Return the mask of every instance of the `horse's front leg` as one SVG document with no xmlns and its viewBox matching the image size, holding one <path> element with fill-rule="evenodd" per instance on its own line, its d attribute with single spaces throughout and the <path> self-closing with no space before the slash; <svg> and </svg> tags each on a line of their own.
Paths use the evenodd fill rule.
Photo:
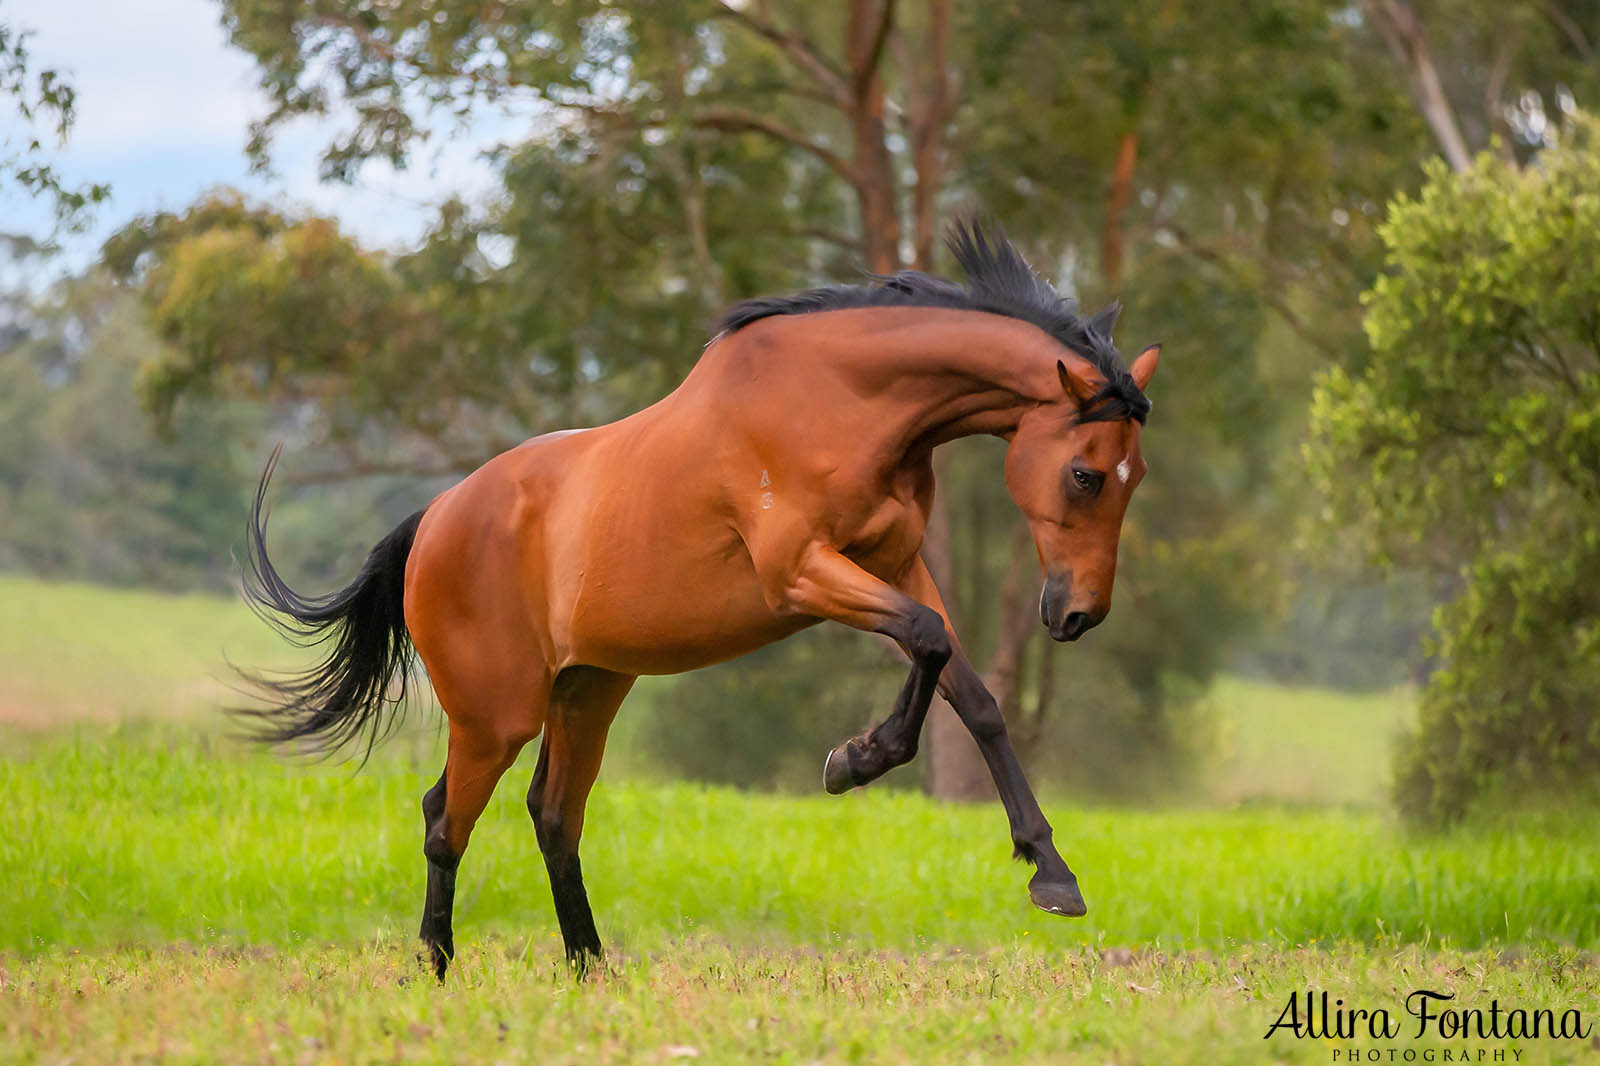
<svg viewBox="0 0 1600 1066">
<path fill-rule="evenodd" d="M 930 662 L 921 661 L 912 647 L 902 640 L 900 644 L 912 663 L 912 671 L 901 691 L 892 712 L 884 721 L 832 749 L 824 765 L 824 786 L 829 793 L 837 795 L 870 782 L 892 769 L 910 762 L 916 755 L 920 737 L 939 673 Z M 923 561 L 919 555 L 899 585 L 899 591 L 935 616 L 950 652 L 959 656 L 960 650 L 947 619 L 947 613 Z M 949 655 L 937 665 L 942 670 Z M 934 684 L 928 684 L 930 668 Z"/>
<path fill-rule="evenodd" d="M 1052 831 L 1021 769 L 997 704 L 948 628 L 947 614 L 938 590 L 920 557 L 900 584 L 902 592 L 936 611 L 946 627 L 952 653 L 937 685 L 972 735 L 989 768 L 1008 817 L 1016 856 L 1037 867 L 1030 885 L 1030 899 L 1046 912 L 1079 917 L 1087 912 L 1075 876 L 1053 845 Z M 913 757 L 930 701 L 906 703 L 904 690 L 893 714 L 878 726 L 832 750 L 826 763 L 825 784 L 835 794 L 864 783 Z"/>
<path fill-rule="evenodd" d="M 894 711 L 882 725 L 832 750 L 824 767 L 825 788 L 836 794 L 871 781 L 893 767 L 909 762 L 915 754 L 922 724 L 953 645 L 941 611 L 868 573 L 836 550 L 813 544 L 799 554 L 797 562 L 788 573 L 768 575 L 769 594 L 782 609 L 837 621 L 861 630 L 883 634 L 897 641 L 911 660 L 911 670 L 897 698 Z M 919 558 L 914 568 L 923 568 Z"/>
<path fill-rule="evenodd" d="M 940 689 L 975 740 L 993 778 L 1010 824 L 1015 856 L 1037 867 L 1029 886 L 1029 896 L 1034 905 L 1050 913 L 1078 917 L 1088 912 L 1075 876 L 1053 844 L 1052 831 L 1026 779 L 1010 741 L 1003 717 L 997 704 L 966 657 L 957 649 L 944 673 Z"/>
</svg>

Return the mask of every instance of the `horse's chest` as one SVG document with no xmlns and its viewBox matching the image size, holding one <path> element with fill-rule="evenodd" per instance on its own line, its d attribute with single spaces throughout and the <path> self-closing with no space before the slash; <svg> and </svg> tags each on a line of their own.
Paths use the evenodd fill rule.
<svg viewBox="0 0 1600 1066">
<path fill-rule="evenodd" d="M 889 581 L 896 581 L 922 546 L 932 499 L 932 470 L 908 471 L 894 480 L 888 495 L 867 505 L 861 519 L 847 535 L 844 554 L 870 573 Z"/>
</svg>

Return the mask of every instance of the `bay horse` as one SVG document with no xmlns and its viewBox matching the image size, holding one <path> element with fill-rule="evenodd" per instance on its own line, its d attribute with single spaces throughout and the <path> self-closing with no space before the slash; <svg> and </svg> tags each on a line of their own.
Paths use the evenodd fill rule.
<svg viewBox="0 0 1600 1066">
<path fill-rule="evenodd" d="M 274 569 L 265 549 L 264 503 L 275 455 L 260 480 L 250 520 L 247 592 L 260 612 L 302 643 L 327 645 L 325 658 L 304 673 L 261 679 L 272 702 L 252 711 L 260 740 L 335 748 L 364 738 L 368 751 L 393 723 L 415 647 L 449 722 L 444 772 L 422 799 L 427 882 L 420 936 L 441 981 L 454 954 L 452 907 L 458 865 L 494 787 L 528 742 L 544 734 L 527 799 L 567 954 L 580 972 L 602 949 L 582 879 L 578 842 L 611 722 L 638 674 L 674 674 L 736 657 L 826 619 L 893 638 L 910 658 L 910 672 L 888 718 L 828 753 L 824 788 L 838 795 L 912 759 L 935 688 L 949 700 L 985 758 L 1007 815 L 1016 856 L 1036 866 L 1028 894 L 1046 912 L 1081 917 L 1087 907 L 1021 768 L 995 701 L 962 651 L 920 552 L 936 485 L 930 456 L 938 444 L 977 433 L 1006 439 L 1005 484 L 1030 526 L 1044 574 L 1040 618 L 1055 641 L 1076 641 L 1109 611 L 1123 513 L 1147 469 L 1139 445 L 1160 346 L 1149 347 L 1125 369 L 1110 336 L 1119 306 L 1086 317 L 1037 275 L 1002 233 L 966 222 L 949 239 L 966 285 L 914 272 L 734 305 L 683 383 L 654 405 L 609 425 L 537 436 L 489 461 L 382 538 L 348 587 L 319 599 L 297 595 Z"/>
</svg>

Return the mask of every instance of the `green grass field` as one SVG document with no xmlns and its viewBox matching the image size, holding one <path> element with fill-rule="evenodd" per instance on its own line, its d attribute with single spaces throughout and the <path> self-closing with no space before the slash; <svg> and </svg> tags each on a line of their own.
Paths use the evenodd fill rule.
<svg viewBox="0 0 1600 1066">
<path fill-rule="evenodd" d="M 1221 723 L 1223 755 L 1213 775 L 1211 794 L 1220 803 L 1266 800 L 1292 804 L 1385 806 L 1389 785 L 1388 751 L 1396 734 L 1414 720 L 1414 694 L 1408 690 L 1356 694 L 1314 689 L 1293 689 L 1262 682 L 1223 678 L 1214 685 L 1209 699 Z"/>
<path fill-rule="evenodd" d="M 547 884 L 522 800 L 533 752 L 507 776 L 462 865 L 457 911 L 458 964 L 442 989 L 420 974 L 411 940 L 422 897 L 420 795 L 440 766 L 438 737 L 414 730 L 382 750 L 366 770 L 288 765 L 224 739 L 195 683 L 217 669 L 216 646 L 253 661 L 279 653 L 234 604 L 8 580 L 0 581 L 0 672 L 31 704 L 0 731 L 0 784 L 9 830 L 0 836 L 0 1062 L 804 1062 L 1333 1063 L 1333 1052 L 1505 1053 L 1504 1062 L 1600 1062 L 1600 1039 L 1415 1039 L 1403 998 L 1417 987 L 1457 994 L 1461 1004 L 1577 1009 L 1600 1021 L 1600 843 L 1582 812 L 1550 812 L 1418 838 L 1382 810 L 1382 746 L 1405 710 L 1403 693 L 1362 699 L 1229 681 L 1213 698 L 1236 724 L 1223 775 L 1247 806 L 1160 810 L 1081 809 L 1047 800 L 1062 851 L 1079 872 L 1092 912 L 1076 922 L 1032 910 L 998 807 L 945 805 L 882 788 L 842 797 L 749 795 L 607 770 L 593 796 L 584 839 L 585 871 L 611 961 L 581 986 L 564 973 Z M 1311 990 L 1393 1013 L 1405 1030 L 1392 1040 L 1263 1038 L 1292 993 Z M 1314 757 L 1335 790 L 1272 774 L 1287 760 Z"/>
<path fill-rule="evenodd" d="M 217 706 L 234 702 L 228 662 L 269 669 L 294 663 L 293 651 L 239 602 L 211 596 L 179 595 L 52 582 L 0 574 L 0 743 L 8 732 L 51 730 L 86 722 L 103 724 L 179 719 L 208 734 L 223 728 Z M 1219 723 L 1223 752 L 1208 787 L 1212 801 L 1223 806 L 1262 800 L 1301 805 L 1350 805 L 1377 809 L 1386 803 L 1388 742 L 1411 715 L 1411 695 L 1404 691 L 1358 695 L 1317 690 L 1295 690 L 1259 682 L 1223 678 L 1209 698 Z M 630 695 L 608 742 L 608 772 L 636 778 L 653 770 L 637 736 L 644 709 L 672 679 L 642 677 Z M 417 718 L 431 722 L 433 708 L 425 706 Z"/>
</svg>

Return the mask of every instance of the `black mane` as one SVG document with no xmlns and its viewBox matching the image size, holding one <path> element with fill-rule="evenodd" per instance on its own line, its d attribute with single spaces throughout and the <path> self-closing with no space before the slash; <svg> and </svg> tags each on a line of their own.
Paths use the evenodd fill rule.
<svg viewBox="0 0 1600 1066">
<path fill-rule="evenodd" d="M 957 224 L 946 241 L 967 278 L 966 286 L 910 269 L 888 276 L 875 277 L 868 285 L 842 285 L 817 288 L 782 297 L 764 297 L 742 301 L 729 309 L 717 326 L 717 333 L 734 332 L 762 318 L 856 308 L 901 306 L 950 308 L 994 313 L 1028 322 L 1042 329 L 1066 347 L 1089 361 L 1107 382 L 1085 407 L 1081 421 L 1146 420 L 1151 405 L 1125 368 L 1110 336 L 1121 305 L 1115 302 L 1089 317 L 1079 315 L 1075 301 L 1060 296 L 1026 261 L 997 227 L 989 234 L 977 220 Z"/>
</svg>

